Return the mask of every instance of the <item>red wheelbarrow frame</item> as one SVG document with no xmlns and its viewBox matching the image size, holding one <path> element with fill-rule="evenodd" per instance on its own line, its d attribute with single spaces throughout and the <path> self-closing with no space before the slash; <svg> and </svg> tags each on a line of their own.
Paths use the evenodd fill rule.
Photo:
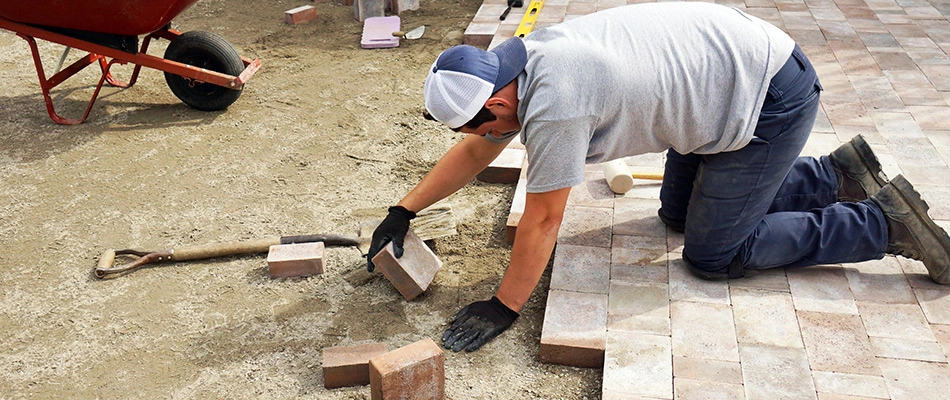
<svg viewBox="0 0 950 400">
<path fill-rule="evenodd" d="M 136 81 L 142 66 L 160 70 L 189 79 L 196 83 L 208 83 L 232 89 L 241 88 L 262 65 L 259 59 L 252 60 L 240 57 L 246 67 L 237 77 L 146 54 L 150 42 L 154 37 L 172 41 L 183 33 L 166 26 L 145 36 L 139 52 L 134 54 L 54 32 L 45 29 L 0 18 L 0 28 L 12 31 L 29 43 L 47 110 L 52 120 L 60 124 L 79 124 L 86 120 L 104 82 L 116 87 L 125 88 L 131 87 Z M 94 62 L 99 64 L 102 75 L 83 116 L 79 119 L 70 119 L 59 116 L 55 111 L 49 91 Z M 35 37 L 88 52 L 89 53 L 47 79 L 36 43 Z M 119 81 L 113 78 L 110 71 L 113 64 L 136 64 L 129 82 Z"/>
</svg>

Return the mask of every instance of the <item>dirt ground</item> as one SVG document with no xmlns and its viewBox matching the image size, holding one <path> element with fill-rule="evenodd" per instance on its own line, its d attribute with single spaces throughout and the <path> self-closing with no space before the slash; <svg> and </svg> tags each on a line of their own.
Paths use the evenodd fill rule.
<svg viewBox="0 0 950 400">
<path fill-rule="evenodd" d="M 293 27 L 282 22 L 284 11 L 310 2 L 299 0 L 202 0 L 174 20 L 175 29 L 212 31 L 229 40 L 242 56 L 262 59 L 263 67 L 247 85 L 240 99 L 224 112 L 201 112 L 184 105 L 170 92 L 160 71 L 146 69 L 131 89 L 104 88 L 86 124 L 60 127 L 48 118 L 26 42 L 8 31 L 0 31 L 0 48 L 9 61 L 0 68 L 0 363 L 0 398 L 287 398 L 368 399 L 369 386 L 331 390 L 323 389 L 322 348 L 380 340 L 394 349 L 426 337 L 438 340 L 449 318 L 463 305 L 492 296 L 511 252 L 503 240 L 512 186 L 471 183 L 450 199 L 460 234 L 432 243 L 444 266 L 425 295 L 407 303 L 381 274 L 368 274 L 356 248 L 329 248 L 325 274 L 307 279 L 270 279 L 264 255 L 162 265 L 103 282 L 91 275 L 101 251 L 111 248 L 158 249 L 282 235 L 317 233 L 355 234 L 360 222 L 381 215 L 388 206 L 398 201 L 460 136 L 420 117 L 425 72 L 440 51 L 459 42 L 481 0 L 423 0 L 421 10 L 401 14 L 403 29 L 426 25 L 425 36 L 394 49 L 360 50 L 362 24 L 352 19 L 352 8 L 332 2 L 316 3 L 318 19 Z M 476 353 L 446 353 L 446 393 L 450 399 L 599 399 L 602 371 L 540 364 L 538 346 L 548 279 L 547 274 L 513 328 Z M 80 116 L 99 76 L 91 68 L 56 90 L 54 102 L 63 116 Z M 49 70 L 64 47 L 40 41 Z M 161 56 L 167 41 L 153 45 L 150 54 Z M 132 68 L 119 65 L 115 75 L 126 79 Z"/>
</svg>

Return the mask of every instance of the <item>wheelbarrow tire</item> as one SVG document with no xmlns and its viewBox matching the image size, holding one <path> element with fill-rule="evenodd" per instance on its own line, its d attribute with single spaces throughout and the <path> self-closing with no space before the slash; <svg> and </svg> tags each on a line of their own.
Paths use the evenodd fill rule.
<svg viewBox="0 0 950 400">
<path fill-rule="evenodd" d="M 233 46 L 217 34 L 201 31 L 192 31 L 184 33 L 170 43 L 165 52 L 164 58 L 201 68 L 234 76 L 239 75 L 244 69 L 243 61 Z M 178 75 L 165 72 L 165 79 L 172 92 L 184 103 L 196 109 L 204 111 L 213 111 L 224 110 L 238 99 L 243 88 L 232 89 L 208 83 L 194 83 L 190 80 Z"/>
</svg>

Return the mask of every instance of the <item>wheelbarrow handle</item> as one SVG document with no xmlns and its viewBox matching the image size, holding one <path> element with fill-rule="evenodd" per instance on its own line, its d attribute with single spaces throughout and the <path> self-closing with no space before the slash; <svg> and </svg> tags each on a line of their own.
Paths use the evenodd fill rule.
<svg viewBox="0 0 950 400">
<path fill-rule="evenodd" d="M 130 272 L 149 264 L 164 262 L 198 260 L 228 256 L 263 253 L 268 252 L 272 245 L 300 243 L 323 242 L 328 246 L 357 246 L 359 242 L 358 238 L 338 235 L 323 235 L 275 236 L 247 241 L 239 241 L 193 246 L 186 246 L 156 251 L 151 251 L 130 249 L 118 250 L 109 249 L 103 252 L 94 271 L 96 277 L 102 279 L 112 278 L 122 274 Z M 130 262 L 119 266 L 114 266 L 116 255 L 130 255 L 139 257 Z"/>
</svg>

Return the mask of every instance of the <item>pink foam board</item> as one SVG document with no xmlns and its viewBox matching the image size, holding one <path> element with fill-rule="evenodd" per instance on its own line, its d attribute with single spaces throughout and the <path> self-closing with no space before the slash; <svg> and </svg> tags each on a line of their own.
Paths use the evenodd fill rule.
<svg viewBox="0 0 950 400">
<path fill-rule="evenodd" d="M 374 17 L 366 18 L 364 22 L 363 32 L 361 42 L 361 47 L 369 49 L 376 48 L 390 48 L 399 46 L 399 37 L 393 36 L 393 32 L 400 31 L 400 18 L 397 16 L 389 16 L 387 17 Z"/>
</svg>

